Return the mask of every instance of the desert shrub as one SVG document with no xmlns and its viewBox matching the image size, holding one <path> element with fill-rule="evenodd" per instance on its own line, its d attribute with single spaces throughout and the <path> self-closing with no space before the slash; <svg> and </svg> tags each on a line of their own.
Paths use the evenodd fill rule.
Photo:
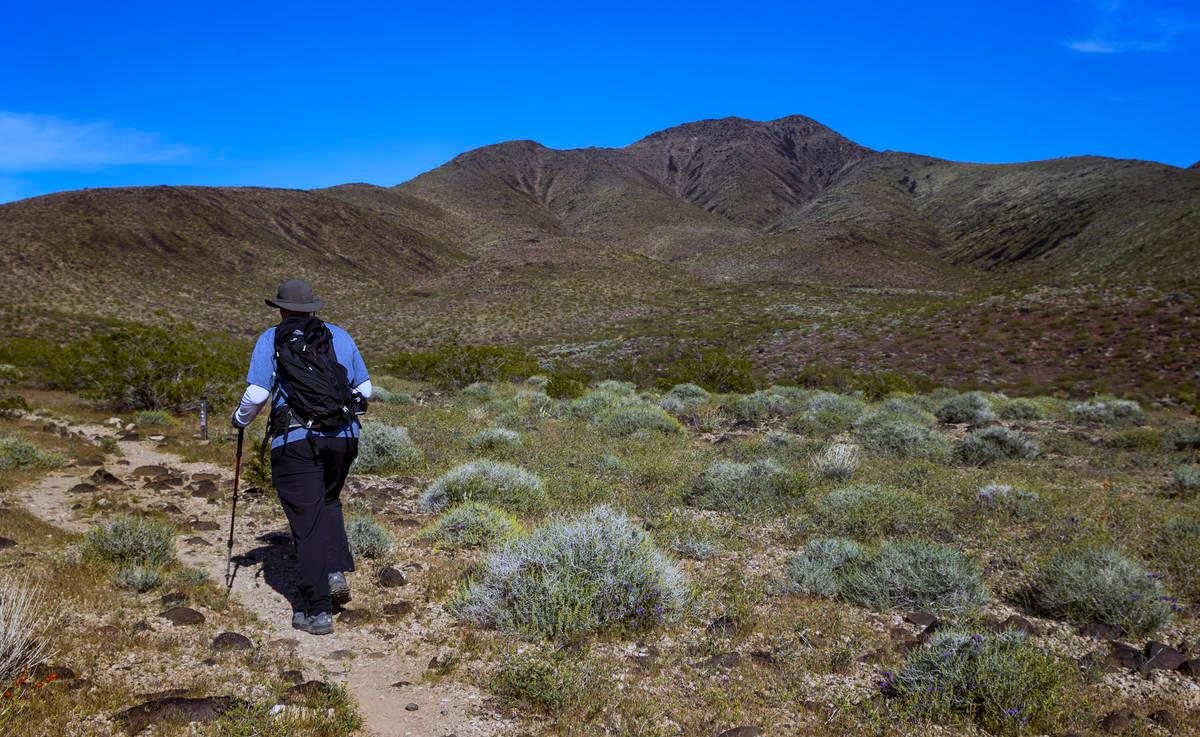
<svg viewBox="0 0 1200 737">
<path fill-rule="evenodd" d="M 681 383 L 671 387 L 667 394 L 685 400 L 693 400 L 706 401 L 710 396 L 709 392 L 703 388 L 693 383 Z"/>
<path fill-rule="evenodd" d="M 628 470 L 628 465 L 620 457 L 610 454 L 603 455 L 596 461 L 595 468 L 596 473 L 602 476 L 611 477 L 623 476 Z"/>
<path fill-rule="evenodd" d="M 845 566 L 863 555 L 863 548 L 855 541 L 842 538 L 826 538 L 809 541 L 802 551 L 788 560 L 779 583 L 780 590 L 785 593 L 800 593 L 824 596 L 833 596 L 837 594 L 839 575 Z"/>
<path fill-rule="evenodd" d="M 858 450 L 856 446 L 844 443 L 832 443 L 825 448 L 812 458 L 810 465 L 812 471 L 817 477 L 830 480 L 845 481 L 851 477 L 857 469 L 860 462 Z"/>
<path fill-rule="evenodd" d="M 947 423 L 968 423 L 972 425 L 981 425 L 994 420 L 996 416 L 993 410 L 991 402 L 987 396 L 980 392 L 968 392 L 953 396 L 942 403 L 937 407 L 935 414 L 940 421 Z"/>
<path fill-rule="evenodd" d="M 705 561 L 717 556 L 722 552 L 720 546 L 713 542 L 703 538 L 687 535 L 681 535 L 671 542 L 670 549 L 683 557 L 701 561 Z"/>
<path fill-rule="evenodd" d="M 462 395 L 482 401 L 487 401 L 496 398 L 496 391 L 494 385 L 489 382 L 483 381 L 477 381 L 468 385 L 461 390 Z"/>
<path fill-rule="evenodd" d="M 139 427 L 158 427 L 171 426 L 175 424 L 174 418 L 167 412 L 160 410 L 143 410 L 135 416 L 134 423 Z"/>
<path fill-rule="evenodd" d="M 1041 404 L 1034 400 L 1026 398 L 1015 398 L 1002 403 L 998 411 L 999 418 L 1009 420 L 1026 421 L 1043 419 L 1046 413 Z"/>
<path fill-rule="evenodd" d="M 608 379 L 596 383 L 596 390 L 603 391 L 622 396 L 633 396 L 637 390 L 637 385 L 633 382 Z"/>
<path fill-rule="evenodd" d="M 1041 567 L 1032 590 L 1037 607 L 1043 613 L 1076 621 L 1117 624 L 1134 634 L 1147 634 L 1153 632 L 1170 620 L 1172 612 L 1172 601 L 1156 576 L 1152 575 L 1140 564 L 1110 547 L 1074 547 L 1056 553 Z"/>
<path fill-rule="evenodd" d="M 535 475 L 519 467 L 510 464 L 492 461 L 480 460 L 460 465 L 438 478 L 426 488 L 420 499 L 421 508 L 429 512 L 438 512 L 463 501 L 479 501 L 491 503 L 514 511 L 527 512 L 537 511 L 546 505 L 547 499 L 543 482 Z"/>
<path fill-rule="evenodd" d="M 549 377 L 541 374 L 536 374 L 528 377 L 525 383 L 530 386 L 540 389 L 544 388 L 549 381 Z"/>
<path fill-rule="evenodd" d="M 868 485 L 846 487 L 830 492 L 813 505 L 813 527 L 822 533 L 868 541 L 887 536 L 907 536 L 931 534 L 950 527 L 950 517 L 945 510 L 912 493 L 879 486 Z"/>
<path fill-rule="evenodd" d="M 799 413 L 790 420 L 789 425 L 794 431 L 825 436 L 848 430 L 865 410 L 865 403 L 856 397 L 841 395 L 830 392 L 816 392 L 806 397 Z"/>
<path fill-rule="evenodd" d="M 1000 634 L 977 633 L 953 629 L 934 632 L 926 645 L 909 651 L 901 668 L 887 678 L 884 684 L 889 693 L 904 700 L 906 706 L 914 715 L 938 722 L 948 722 L 965 717 L 973 720 L 992 733 L 1019 734 L 1028 732 L 1047 733 L 1061 710 L 1067 684 L 1065 678 L 1068 668 L 1049 655 L 1030 644 L 1023 633 L 1011 630 Z"/>
<path fill-rule="evenodd" d="M 665 359 L 665 363 L 656 377 L 657 385 L 661 387 L 672 386 L 681 383 L 694 383 L 711 392 L 722 393 L 752 392 L 757 384 L 757 376 L 749 359 L 732 355 L 720 348 L 709 348 Z"/>
<path fill-rule="evenodd" d="M 1175 468 L 1172 474 L 1172 481 L 1174 489 L 1183 494 L 1188 495 L 1194 494 L 1200 490 L 1200 465 L 1196 464 L 1184 464 Z"/>
<path fill-rule="evenodd" d="M 605 436 L 616 438 L 624 438 L 641 431 L 671 434 L 682 432 L 682 427 L 678 421 L 659 407 L 639 405 L 616 408 L 605 416 L 600 429 Z"/>
<path fill-rule="evenodd" d="M 1184 518 L 1174 518 L 1166 522 L 1154 539 L 1153 550 L 1153 559 L 1161 562 L 1170 576 L 1174 589 L 1182 596 L 1186 597 L 1193 607 L 1200 606 L 1200 576 L 1195 575 L 1200 568 L 1200 520 Z M 1178 605 L 1172 607 L 1173 611 L 1178 610 Z"/>
<path fill-rule="evenodd" d="M 1034 459 L 1040 452 L 1040 448 L 1034 440 L 1022 432 L 998 425 L 993 425 L 970 433 L 959 446 L 958 455 L 963 462 L 972 465 L 981 466 L 1001 460 L 1017 458 L 1024 459 Z"/>
<path fill-rule="evenodd" d="M 132 590 L 141 593 L 154 589 L 162 583 L 162 575 L 160 570 L 154 567 L 135 564 L 121 566 L 114 574 L 114 582 L 118 587 Z"/>
<path fill-rule="evenodd" d="M 523 529 L 520 523 L 506 512 L 493 506 L 479 502 L 465 502 L 452 507 L 445 512 L 422 533 L 421 537 L 444 547 L 451 548 L 485 546 L 520 535 Z"/>
<path fill-rule="evenodd" d="M 577 707 L 589 698 L 589 693 L 594 687 L 594 675 L 583 669 L 580 660 L 559 652 L 549 654 L 519 651 L 505 656 L 490 681 L 490 689 L 502 702 L 511 707 L 521 707 L 548 714 L 558 715 Z"/>
<path fill-rule="evenodd" d="M 567 404 L 567 414 L 583 419 L 596 419 L 615 407 L 632 404 L 635 400 L 602 390 L 597 390 L 586 394 Z"/>
<path fill-rule="evenodd" d="M 831 389 L 841 392 L 860 392 L 868 399 L 874 401 L 897 392 L 911 392 L 927 390 L 931 382 L 916 375 L 903 375 L 888 371 L 860 372 L 841 365 L 832 365 L 820 363 L 813 363 L 806 366 L 793 377 L 796 384 L 810 387 Z"/>
<path fill-rule="evenodd" d="M 801 499 L 803 487 L 800 479 L 772 460 L 766 459 L 743 463 L 722 460 L 714 461 L 697 480 L 688 496 L 688 502 L 700 508 L 741 514 L 766 513 L 797 502 Z"/>
<path fill-rule="evenodd" d="M 920 398 L 912 395 L 896 395 L 888 398 L 880 403 L 876 411 L 909 420 L 930 427 L 934 425 L 939 421 L 938 417 L 928 410 Z"/>
<path fill-rule="evenodd" d="M 359 441 L 358 455 L 354 463 L 355 470 L 362 473 L 379 473 L 394 472 L 412 469 L 423 461 L 425 455 L 412 441 L 406 428 L 387 424 L 382 422 L 367 422 L 362 425 Z"/>
<path fill-rule="evenodd" d="M 1138 403 L 1130 400 L 1110 399 L 1098 399 L 1090 401 L 1075 403 L 1069 407 L 1070 419 L 1079 424 L 1091 425 L 1104 424 L 1142 424 L 1145 420 L 1144 412 Z"/>
<path fill-rule="evenodd" d="M 395 541 L 394 537 L 388 529 L 381 523 L 368 514 L 356 514 L 350 516 L 345 522 L 345 530 L 351 551 L 355 557 L 374 559 L 384 556 L 390 549 Z"/>
<path fill-rule="evenodd" d="M 842 569 L 837 577 L 837 589 L 840 596 L 852 602 L 880 611 L 893 609 L 908 610 L 924 610 L 936 613 L 965 613 L 975 611 L 986 603 L 990 598 L 976 563 L 958 550 L 935 544 L 911 540 L 909 541 L 885 541 L 878 550 L 860 557 Z"/>
<path fill-rule="evenodd" d="M 529 376 L 538 370 L 537 360 L 520 349 L 511 346 L 467 345 L 456 339 L 430 352 L 412 352 L 396 354 L 385 364 L 388 371 L 397 376 L 431 382 L 441 389 L 458 389 L 479 381 L 498 382 Z"/>
<path fill-rule="evenodd" d="M 51 385 L 79 392 L 88 398 L 107 403 L 118 409 L 161 409 L 183 411 L 195 408 L 203 396 L 218 402 L 231 403 L 240 391 L 245 349 L 227 337 L 213 333 L 203 333 L 188 323 L 169 322 L 163 325 L 128 325 L 75 341 L 62 349 L 64 365 L 60 374 L 49 377 Z"/>
<path fill-rule="evenodd" d="M 680 613 L 688 597 L 682 573 L 654 547 L 645 531 L 620 513 L 606 506 L 573 516 L 557 518 L 534 530 L 530 535 L 508 541 L 486 558 L 480 575 L 463 588 L 451 603 L 451 611 L 460 619 L 485 627 L 495 627 L 526 637 L 555 639 L 617 625 L 638 627 L 656 624 Z"/>
<path fill-rule="evenodd" d="M 24 439 L 13 436 L 0 437 L 0 470 L 12 470 L 54 468 L 66 464 L 68 459 L 61 454 L 48 451 Z"/>
<path fill-rule="evenodd" d="M 943 461 L 950 456 L 950 444 L 934 429 L 893 414 L 873 413 L 862 417 L 856 422 L 855 435 L 862 447 L 875 453 L 897 457 Z"/>
<path fill-rule="evenodd" d="M 380 402 L 388 404 L 393 404 L 410 405 L 414 403 L 412 395 L 406 392 L 395 392 L 387 389 L 381 386 L 374 386 L 371 398 L 372 402 Z"/>
<path fill-rule="evenodd" d="M 1167 449 L 1180 451 L 1191 450 L 1200 450 L 1200 422 L 1174 423 L 1164 435 L 1164 444 Z"/>
<path fill-rule="evenodd" d="M 520 449 L 522 445 L 522 440 L 520 434 L 510 429 L 497 427 L 491 427 L 480 431 L 468 441 L 468 446 L 473 450 L 479 452 L 487 452 L 510 453 Z"/>
<path fill-rule="evenodd" d="M 549 374 L 549 381 L 542 387 L 544 392 L 553 399 L 575 399 L 586 393 L 590 378 L 587 373 L 560 364 Z"/>
<path fill-rule="evenodd" d="M 1140 426 L 1122 430 L 1107 440 L 1105 446 L 1113 448 L 1149 452 L 1157 451 L 1163 447 L 1163 437 L 1161 432 L 1155 428 Z"/>
<path fill-rule="evenodd" d="M 85 535 L 83 543 L 85 552 L 102 560 L 120 565 L 138 565 L 154 567 L 163 566 L 175 560 L 175 529 L 170 523 L 139 516 L 123 514 L 115 517 L 107 523 L 93 527 Z"/>
<path fill-rule="evenodd" d="M 728 405 L 728 411 L 736 420 L 751 422 L 757 422 L 771 418 L 785 417 L 793 410 L 793 403 L 787 396 L 767 391 L 757 391 L 731 400 Z"/>
<path fill-rule="evenodd" d="M 757 444 L 759 450 L 768 454 L 781 455 L 788 455 L 797 453 L 802 447 L 801 439 L 796 435 L 782 430 L 772 429 L 762 435 Z"/>
<path fill-rule="evenodd" d="M 557 406 L 554 399 L 544 392 L 529 390 L 519 390 L 515 396 L 515 401 L 519 412 L 527 416 L 544 417 L 552 416 Z"/>
<path fill-rule="evenodd" d="M 985 509 L 1002 513 L 1017 517 L 1030 517 L 1035 513 L 1040 503 L 1040 496 L 1034 492 L 1002 484 L 992 483 L 978 489 L 977 499 L 981 506 Z"/>
<path fill-rule="evenodd" d="M 7 689 L 18 678 L 44 662 L 47 658 L 51 642 L 49 636 L 53 621 L 53 614 L 46 606 L 40 588 L 31 581 L 25 580 L 10 572 L 0 578 L 0 689 Z"/>
</svg>

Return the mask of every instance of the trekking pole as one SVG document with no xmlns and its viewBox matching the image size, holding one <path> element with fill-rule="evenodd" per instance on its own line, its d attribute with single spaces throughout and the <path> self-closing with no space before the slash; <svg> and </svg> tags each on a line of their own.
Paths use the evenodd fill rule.
<svg viewBox="0 0 1200 737">
<path fill-rule="evenodd" d="M 231 590 L 236 570 L 233 565 L 234 528 L 236 517 L 236 510 L 240 480 L 242 454 L 243 450 L 244 428 L 239 427 L 238 430 L 235 466 L 235 473 L 229 534 L 227 545 L 228 556 L 225 580 L 228 594 Z"/>
</svg>

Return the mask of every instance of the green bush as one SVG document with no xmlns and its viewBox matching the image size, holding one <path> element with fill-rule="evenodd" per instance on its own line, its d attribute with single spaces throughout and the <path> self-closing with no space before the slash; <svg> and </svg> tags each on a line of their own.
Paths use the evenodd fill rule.
<svg viewBox="0 0 1200 737">
<path fill-rule="evenodd" d="M 596 383 L 596 389 L 622 396 L 633 396 L 637 390 L 637 386 L 635 382 L 607 379 Z"/>
<path fill-rule="evenodd" d="M 522 445 L 522 440 L 520 434 L 507 428 L 491 427 L 480 431 L 468 441 L 469 448 L 477 452 L 487 452 L 505 454 L 514 452 L 520 449 Z"/>
<path fill-rule="evenodd" d="M 579 707 L 589 697 L 594 685 L 589 674 L 582 669 L 580 660 L 559 652 L 551 654 L 518 651 L 505 656 L 491 679 L 490 690 L 508 707 L 528 709 L 556 716 Z"/>
<path fill-rule="evenodd" d="M 1033 492 L 1003 484 L 991 483 L 979 489 L 977 496 L 978 501 L 983 508 L 991 511 L 1000 512 L 1017 518 L 1028 518 L 1035 514 L 1040 504 L 1040 496 Z"/>
<path fill-rule="evenodd" d="M 525 416 L 534 417 L 548 417 L 554 414 L 557 407 L 556 401 L 547 394 L 541 391 L 525 390 L 520 390 L 514 397 L 518 411 Z"/>
<path fill-rule="evenodd" d="M 567 405 L 567 413 L 574 417 L 592 420 L 602 416 L 613 408 L 635 404 L 636 400 L 606 391 L 596 390 L 575 399 Z"/>
<path fill-rule="evenodd" d="M 677 420 L 659 407 L 644 405 L 635 405 L 617 408 L 606 415 L 600 427 L 602 435 L 614 438 L 624 438 L 641 431 L 671 434 L 682 432 L 683 428 Z"/>
<path fill-rule="evenodd" d="M 958 453 L 963 462 L 970 465 L 981 466 L 1007 459 L 1034 459 L 1040 454 L 1040 447 L 1034 440 L 1024 433 L 997 425 L 993 425 L 970 433 L 959 446 Z"/>
<path fill-rule="evenodd" d="M 79 392 L 88 398 L 107 403 L 117 409 L 189 411 L 198 406 L 201 398 L 206 397 L 217 403 L 231 404 L 240 393 L 248 350 L 221 334 L 203 333 L 190 324 L 170 322 L 163 325 L 130 325 L 75 341 L 61 349 L 63 363 L 47 365 L 49 376 L 43 376 L 51 385 Z"/>
<path fill-rule="evenodd" d="M 945 613 L 962 614 L 976 611 L 990 600 L 978 564 L 956 549 L 930 543 L 910 541 L 885 541 L 877 551 L 861 556 L 837 572 L 837 590 L 839 595 L 847 600 L 878 611 L 896 610 L 924 610 L 940 614 Z"/>
<path fill-rule="evenodd" d="M 951 519 L 946 511 L 909 492 L 871 485 L 846 487 L 830 492 L 813 505 L 813 527 L 823 533 L 870 542 L 881 537 L 930 535 L 950 527 Z"/>
<path fill-rule="evenodd" d="M 83 543 L 85 552 L 107 562 L 115 563 L 120 566 L 137 565 L 152 567 L 165 566 L 175 559 L 175 529 L 170 523 L 139 516 L 122 514 L 117 516 L 107 523 L 91 528 L 85 535 Z"/>
<path fill-rule="evenodd" d="M 525 383 L 538 389 L 543 389 L 549 381 L 549 377 L 541 374 L 535 374 L 527 378 Z"/>
<path fill-rule="evenodd" d="M 1196 464 L 1183 464 L 1174 469 L 1172 476 L 1173 487 L 1182 494 L 1187 495 L 1192 495 L 1200 490 L 1200 465 Z"/>
<path fill-rule="evenodd" d="M 799 477 L 789 472 L 773 460 L 767 459 L 743 463 L 721 460 L 715 461 L 697 480 L 688 496 L 688 503 L 701 508 L 744 515 L 754 513 L 767 513 L 799 502 L 802 497 L 803 485 Z"/>
<path fill-rule="evenodd" d="M 884 685 L 888 692 L 901 699 L 914 715 L 937 722 L 950 722 L 959 718 L 970 718 L 990 732 L 999 734 L 1052 733 L 1066 696 L 1068 666 L 1030 644 L 1022 633 L 1011 630 L 1000 634 L 980 633 L 952 629 L 934 632 L 927 644 L 908 653 L 901 668 L 885 680 Z"/>
<path fill-rule="evenodd" d="M 47 451 L 28 441 L 14 436 L 0 437 L 0 470 L 16 470 L 54 468 L 64 465 L 68 462 L 67 458 L 61 454 Z"/>
<path fill-rule="evenodd" d="M 350 516 L 346 521 L 345 530 L 351 551 L 355 557 L 374 559 L 382 557 L 389 551 L 395 541 L 394 537 L 384 525 L 368 514 L 358 514 Z"/>
<path fill-rule="evenodd" d="M 114 575 L 114 582 L 118 587 L 132 590 L 141 593 L 154 589 L 162 584 L 162 574 L 157 568 L 135 564 L 131 564 L 120 567 Z"/>
<path fill-rule="evenodd" d="M 1200 568 L 1200 520 L 1185 518 L 1175 518 L 1168 521 L 1154 538 L 1153 559 L 1161 562 L 1169 576 L 1175 590 L 1189 601 L 1193 608 L 1200 607 L 1200 576 L 1195 574 Z M 1168 603 L 1173 611 L 1178 611 L 1181 607 L 1169 598 Z"/>
<path fill-rule="evenodd" d="M 461 590 L 450 603 L 451 612 L 459 619 L 482 626 L 495 627 L 525 637 L 558 639 L 614 626 L 645 627 L 673 618 L 681 612 L 688 597 L 682 573 L 654 547 L 645 531 L 620 513 L 604 506 L 578 515 L 556 519 L 534 530 L 530 535 L 505 542 L 485 559 L 480 575 Z"/>
<path fill-rule="evenodd" d="M 1046 414 L 1041 404 L 1034 400 L 1025 398 L 1016 398 L 1003 402 L 998 412 L 999 417 L 1007 420 L 1026 421 L 1039 420 L 1044 418 Z"/>
<path fill-rule="evenodd" d="M 976 426 L 984 424 L 995 420 L 996 416 L 989 398 L 981 392 L 968 392 L 953 396 L 942 403 L 937 407 L 935 414 L 940 421 L 947 423 L 966 423 Z"/>
<path fill-rule="evenodd" d="M 375 474 L 411 470 L 423 461 L 425 455 L 412 441 L 406 428 L 373 421 L 362 424 L 359 442 L 358 455 L 354 463 L 354 469 L 358 472 Z"/>
<path fill-rule="evenodd" d="M 793 411 L 794 405 L 791 399 L 784 395 L 767 391 L 756 391 L 756 392 L 733 399 L 728 403 L 728 411 L 737 420 L 749 422 L 758 422 L 768 419 L 785 417 Z"/>
<path fill-rule="evenodd" d="M 934 429 L 893 414 L 883 413 L 871 413 L 860 418 L 856 424 L 855 435 L 861 446 L 870 451 L 878 454 L 902 458 L 921 459 L 935 461 L 945 461 L 950 456 L 950 444 Z"/>
<path fill-rule="evenodd" d="M 411 394 L 404 392 L 395 392 L 387 389 L 381 386 L 374 386 L 371 398 L 372 402 L 380 402 L 389 404 L 412 405 L 415 401 Z"/>
<path fill-rule="evenodd" d="M 581 396 L 586 392 L 590 377 L 587 373 L 570 367 L 564 364 L 558 364 L 548 376 L 548 380 L 543 388 L 546 394 L 554 399 L 575 399 Z"/>
<path fill-rule="evenodd" d="M 1172 613 L 1172 602 L 1157 577 L 1152 575 L 1139 563 L 1126 557 L 1112 547 L 1074 547 L 1059 552 L 1050 558 L 1039 571 L 1033 590 L 1037 607 L 1043 613 L 1076 621 L 1116 624 L 1133 634 L 1150 634 L 1168 622 Z"/>
<path fill-rule="evenodd" d="M 535 512 L 544 508 L 548 501 L 543 482 L 538 477 L 519 467 L 510 464 L 484 460 L 479 460 L 460 465 L 438 478 L 426 488 L 419 501 L 424 511 L 439 512 L 463 501 L 480 501 L 495 504 L 510 510 L 521 512 Z"/>
<path fill-rule="evenodd" d="M 1070 418 L 1077 423 L 1087 425 L 1107 424 L 1112 425 L 1131 424 L 1135 425 L 1144 423 L 1145 417 L 1143 410 L 1137 402 L 1117 399 L 1097 399 L 1092 401 L 1076 403 L 1069 407 Z"/>
<path fill-rule="evenodd" d="M 134 423 L 139 427 L 147 428 L 150 427 L 163 427 L 175 425 L 175 419 L 167 412 L 160 410 L 143 410 L 135 416 Z"/>
<path fill-rule="evenodd" d="M 539 369 L 536 359 L 516 347 L 483 345 L 467 345 L 456 339 L 430 352 L 413 352 L 396 354 L 384 365 L 388 371 L 397 376 L 431 382 L 441 389 L 457 389 L 479 381 L 500 382 L 531 376 Z"/>
<path fill-rule="evenodd" d="M 850 428 L 865 410 L 866 404 L 856 397 L 841 395 L 829 392 L 816 392 L 805 400 L 799 414 L 790 420 L 789 426 L 797 432 L 826 436 L 842 432 Z"/>
<path fill-rule="evenodd" d="M 447 548 L 486 546 L 518 536 L 524 532 L 521 524 L 512 516 L 500 509 L 480 502 L 464 502 L 448 509 L 421 534 L 422 538 Z"/>
<path fill-rule="evenodd" d="M 659 387 L 665 388 L 683 383 L 690 383 L 698 385 L 709 391 L 719 393 L 741 393 L 753 391 L 758 382 L 756 374 L 751 363 L 748 359 L 731 355 L 722 349 L 710 348 L 688 353 L 682 356 L 673 357 L 666 361 L 656 379 Z"/>
<path fill-rule="evenodd" d="M 811 540 L 801 552 L 787 560 L 779 588 L 785 593 L 800 593 L 831 597 L 837 595 L 839 578 L 845 566 L 861 557 L 865 550 L 856 542 L 842 537 Z"/>
<path fill-rule="evenodd" d="M 486 401 L 496 398 L 496 393 L 494 385 L 485 381 L 477 381 L 468 385 L 461 390 L 461 394 L 481 401 Z"/>
</svg>

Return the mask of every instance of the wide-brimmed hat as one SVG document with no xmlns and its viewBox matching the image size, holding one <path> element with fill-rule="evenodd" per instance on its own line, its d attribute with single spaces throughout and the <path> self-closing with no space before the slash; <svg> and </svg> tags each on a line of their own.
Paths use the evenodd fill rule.
<svg viewBox="0 0 1200 737">
<path fill-rule="evenodd" d="M 278 288 L 276 297 L 265 299 L 266 305 L 298 312 L 314 312 L 322 308 L 323 304 L 322 300 L 314 298 L 311 285 L 303 279 L 289 279 L 281 284 Z"/>
</svg>

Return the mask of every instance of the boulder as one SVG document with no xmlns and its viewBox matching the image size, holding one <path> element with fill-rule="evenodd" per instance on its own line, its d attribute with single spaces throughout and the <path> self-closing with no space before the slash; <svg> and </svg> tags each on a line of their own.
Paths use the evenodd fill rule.
<svg viewBox="0 0 1200 737">
<path fill-rule="evenodd" d="M 174 606 L 160 613 L 158 616 L 168 620 L 175 626 L 184 626 L 197 625 L 203 623 L 205 619 L 204 615 L 198 611 L 187 607 L 178 606 Z"/>
<path fill-rule="evenodd" d="M 191 698 L 179 696 L 173 696 L 146 702 L 122 711 L 114 716 L 115 721 L 130 735 L 135 735 L 154 725 L 184 725 L 197 722 L 204 723 L 212 722 L 226 712 L 244 704 L 241 700 L 226 696 Z"/>
<path fill-rule="evenodd" d="M 227 651 L 232 651 L 249 650 L 253 649 L 253 644 L 250 639 L 239 633 L 226 631 L 219 634 L 214 638 L 211 647 L 216 650 Z"/>
</svg>

